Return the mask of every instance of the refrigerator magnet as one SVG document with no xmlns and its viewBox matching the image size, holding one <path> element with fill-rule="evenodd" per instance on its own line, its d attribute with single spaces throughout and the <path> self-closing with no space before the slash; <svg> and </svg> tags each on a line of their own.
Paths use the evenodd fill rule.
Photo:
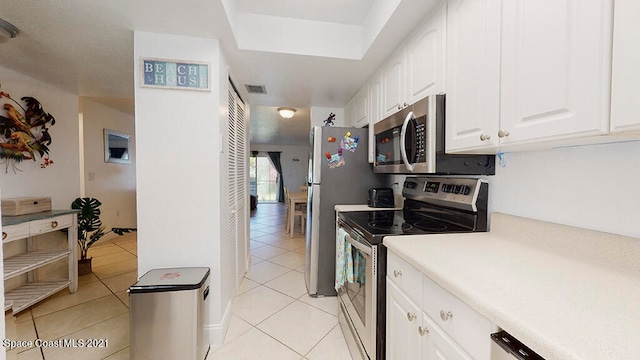
<svg viewBox="0 0 640 360">
<path fill-rule="evenodd" d="M 355 152 L 357 149 L 358 145 L 357 136 L 356 139 L 350 137 L 350 132 L 346 132 L 348 133 L 341 139 L 340 146 L 340 148 L 351 152 Z"/>
<path fill-rule="evenodd" d="M 339 154 L 335 154 L 331 155 L 331 158 L 328 158 L 328 165 L 330 169 L 331 169 L 345 165 L 345 161 L 343 157 Z"/>
</svg>

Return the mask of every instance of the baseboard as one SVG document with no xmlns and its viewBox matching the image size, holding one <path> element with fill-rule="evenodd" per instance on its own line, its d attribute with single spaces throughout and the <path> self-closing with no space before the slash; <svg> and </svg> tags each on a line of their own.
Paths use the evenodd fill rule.
<svg viewBox="0 0 640 360">
<path fill-rule="evenodd" d="M 232 303 L 233 302 L 229 301 L 225 310 L 221 323 L 217 324 L 205 325 L 205 332 L 207 333 L 210 340 L 210 347 L 211 345 L 210 353 L 221 347 L 229 327 L 232 314 Z"/>
</svg>

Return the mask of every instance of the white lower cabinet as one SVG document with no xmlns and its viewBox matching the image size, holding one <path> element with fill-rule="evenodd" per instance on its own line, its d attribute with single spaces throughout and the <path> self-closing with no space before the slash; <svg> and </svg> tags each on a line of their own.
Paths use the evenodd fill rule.
<svg viewBox="0 0 640 360">
<path fill-rule="evenodd" d="M 386 341 L 386 359 L 422 359 L 422 354 L 421 343 L 422 339 L 418 333 L 418 327 L 421 326 L 421 320 L 422 312 L 420 308 L 387 277 L 387 286 Z"/>
<path fill-rule="evenodd" d="M 498 331 L 498 327 L 472 309 L 465 303 L 442 288 L 418 270 L 389 250 L 387 275 L 386 352 L 387 359 L 407 359 L 440 360 L 444 359 L 465 360 L 489 360 L 491 344 L 490 333 Z"/>
<path fill-rule="evenodd" d="M 422 359 L 427 360 L 436 359 L 473 360 L 469 356 L 426 315 L 416 304 L 391 281 L 387 278 L 387 324 L 386 359 Z"/>
<path fill-rule="evenodd" d="M 455 343 L 451 337 L 447 336 L 445 332 L 437 326 L 433 320 L 423 312 L 423 324 L 418 331 L 422 338 L 422 344 L 423 353 L 421 359 L 426 360 L 431 360 L 435 359 L 442 360 L 470 360 L 474 359 L 471 357 Z"/>
</svg>

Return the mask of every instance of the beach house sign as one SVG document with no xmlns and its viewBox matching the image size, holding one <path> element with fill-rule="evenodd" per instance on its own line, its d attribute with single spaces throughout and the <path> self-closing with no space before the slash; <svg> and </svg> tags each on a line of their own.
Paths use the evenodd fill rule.
<svg viewBox="0 0 640 360">
<path fill-rule="evenodd" d="M 161 59 L 149 58 L 144 58 L 141 63 L 143 80 L 141 86 L 146 87 L 150 87 L 172 89 L 196 90 L 203 91 L 210 91 L 210 68 L 209 64 L 205 62 L 185 61 Z"/>
</svg>

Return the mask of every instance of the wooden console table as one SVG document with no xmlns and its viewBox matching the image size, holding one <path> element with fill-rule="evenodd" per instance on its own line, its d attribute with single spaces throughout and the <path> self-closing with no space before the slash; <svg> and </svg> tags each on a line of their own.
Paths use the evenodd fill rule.
<svg viewBox="0 0 640 360">
<path fill-rule="evenodd" d="M 2 245 L 21 240 L 26 241 L 26 252 L 11 256 L 4 259 L 4 281 L 8 280 L 27 273 L 27 282 L 13 289 L 5 290 L 5 310 L 12 309 L 14 315 L 40 301 L 67 287 L 71 293 L 76 292 L 78 284 L 77 277 L 77 256 L 76 252 L 77 232 L 77 210 L 55 210 L 19 216 L 2 216 Z M 68 258 L 68 279 L 56 281 L 39 281 L 35 275 L 35 270 L 49 264 L 62 260 Z M 67 247 L 53 250 L 37 250 L 35 236 L 67 229 Z"/>
</svg>

